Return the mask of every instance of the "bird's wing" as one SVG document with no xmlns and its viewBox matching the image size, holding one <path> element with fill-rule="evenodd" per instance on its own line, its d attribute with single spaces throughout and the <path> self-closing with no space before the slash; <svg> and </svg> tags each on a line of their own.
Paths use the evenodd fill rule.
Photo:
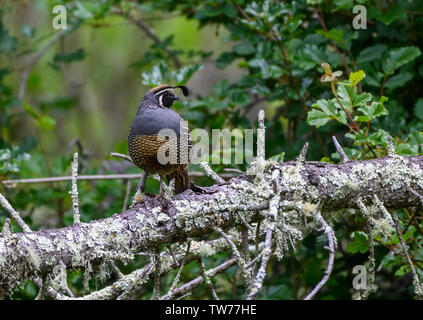
<svg viewBox="0 0 423 320">
<path fill-rule="evenodd" d="M 159 133 L 163 129 L 172 129 L 178 137 L 180 133 L 180 127 L 182 119 L 178 113 L 171 109 L 155 108 L 148 108 L 139 113 L 138 113 L 131 126 L 130 135 L 138 136 L 141 135 L 155 135 Z"/>
</svg>

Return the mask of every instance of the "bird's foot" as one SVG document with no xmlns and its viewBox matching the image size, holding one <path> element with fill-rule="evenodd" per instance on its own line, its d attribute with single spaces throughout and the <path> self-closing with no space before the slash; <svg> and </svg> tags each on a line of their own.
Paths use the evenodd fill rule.
<svg viewBox="0 0 423 320">
<path fill-rule="evenodd" d="M 201 187 L 197 185 L 192 182 L 190 184 L 190 189 L 195 192 L 197 193 L 210 194 L 215 192 L 216 191 L 212 189 L 214 188 L 208 187 Z"/>
<path fill-rule="evenodd" d="M 134 196 L 130 207 L 131 208 L 135 205 L 143 202 L 145 196 L 144 192 L 143 192 L 139 189 L 137 189 L 137 191 Z"/>
</svg>

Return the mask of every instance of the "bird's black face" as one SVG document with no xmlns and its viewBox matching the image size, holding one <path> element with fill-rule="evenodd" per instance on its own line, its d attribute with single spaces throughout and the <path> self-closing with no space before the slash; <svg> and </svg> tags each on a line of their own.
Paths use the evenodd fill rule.
<svg viewBox="0 0 423 320">
<path fill-rule="evenodd" d="M 170 108 L 172 105 L 174 101 L 179 99 L 178 97 L 172 89 L 166 89 L 156 93 L 155 96 L 159 105 L 160 106 L 164 108 Z"/>
</svg>

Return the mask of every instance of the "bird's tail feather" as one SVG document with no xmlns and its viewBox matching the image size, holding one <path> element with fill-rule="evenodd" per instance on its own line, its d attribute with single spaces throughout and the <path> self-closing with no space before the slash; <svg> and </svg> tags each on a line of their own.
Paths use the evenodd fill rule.
<svg viewBox="0 0 423 320">
<path fill-rule="evenodd" d="M 175 190 L 175 194 L 181 193 L 189 188 L 190 188 L 190 183 L 188 173 L 186 166 L 184 166 L 172 172 L 165 176 L 169 184 L 172 179 L 175 179 L 174 190 Z"/>
</svg>

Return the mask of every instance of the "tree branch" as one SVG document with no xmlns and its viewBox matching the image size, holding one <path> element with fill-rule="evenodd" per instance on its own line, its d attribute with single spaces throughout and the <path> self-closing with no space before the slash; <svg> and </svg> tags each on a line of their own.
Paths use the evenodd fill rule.
<svg viewBox="0 0 423 320">
<path fill-rule="evenodd" d="M 242 223 L 237 217 L 237 210 L 244 208 L 243 215 L 248 223 L 258 222 L 264 218 L 275 193 L 272 171 L 279 170 L 278 181 L 279 185 L 280 205 L 293 200 L 303 203 L 302 208 L 311 207 L 320 201 L 323 215 L 328 210 L 332 211 L 345 208 L 357 208 L 357 200 L 361 198 L 364 203 L 370 203 L 375 194 L 387 208 L 398 208 L 419 205 L 420 201 L 418 197 L 410 197 L 409 185 L 418 193 L 423 193 L 423 157 L 402 157 L 398 156 L 362 161 L 352 161 L 336 165 L 327 163 L 303 161 L 299 167 L 295 161 L 273 164 L 269 162 L 265 163 L 262 179 L 258 180 L 251 176 L 243 175 L 233 178 L 224 185 L 210 187 L 210 193 L 198 194 L 188 190 L 173 197 L 171 201 L 160 198 L 145 197 L 144 201 L 125 212 L 111 217 L 60 229 L 12 234 L 8 236 L 0 235 L 0 288 L 11 290 L 24 279 L 47 274 L 62 261 L 69 270 L 84 268 L 89 264 L 93 265 L 120 260 L 129 262 L 137 252 L 159 247 L 164 244 L 181 242 L 190 237 L 200 237 L 213 231 L 216 226 L 223 229 Z"/>
</svg>

